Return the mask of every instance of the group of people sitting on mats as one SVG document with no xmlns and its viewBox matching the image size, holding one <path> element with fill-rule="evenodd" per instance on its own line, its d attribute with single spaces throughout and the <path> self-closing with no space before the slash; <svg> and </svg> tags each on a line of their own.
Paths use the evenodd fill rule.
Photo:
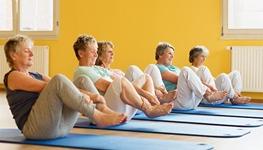
<svg viewBox="0 0 263 150">
<path fill-rule="evenodd" d="M 112 43 L 107 41 L 97 42 L 94 37 L 87 35 L 82 35 L 77 38 L 73 45 L 74 52 L 80 65 L 75 70 L 73 82 L 64 75 L 60 74 L 56 75 L 52 78 L 39 73 L 29 71 L 33 61 L 33 55 L 32 51 L 33 43 L 31 39 L 23 35 L 17 35 L 12 37 L 6 42 L 4 47 L 6 58 L 10 68 L 9 72 L 5 74 L 4 82 L 7 92 L 7 100 L 16 123 L 18 127 L 26 138 L 31 139 L 50 139 L 65 136 L 72 129 L 78 118 L 80 113 L 89 118 L 93 124 L 102 127 L 117 125 L 128 121 L 133 118 L 137 111 L 142 111 L 147 117 L 156 117 L 166 115 L 173 109 L 179 109 L 184 110 L 195 109 L 201 103 L 218 103 L 230 102 L 234 104 L 241 104 L 248 103 L 251 98 L 241 95 L 242 85 L 241 77 L 239 72 L 235 71 L 228 74 L 223 73 L 216 78 L 213 77 L 210 71 L 204 64 L 205 60 L 208 55 L 208 49 L 203 46 L 197 46 L 191 49 L 189 55 L 189 62 L 193 65 L 180 69 L 172 64 L 175 50 L 173 46 L 166 42 L 162 42 L 157 45 L 155 54 L 156 64 L 151 64 L 147 66 L 144 72 L 138 67 L 133 65 L 129 67 L 125 73 L 118 69 L 111 68 L 110 66 L 113 61 L 114 53 L 114 47 Z"/>
</svg>

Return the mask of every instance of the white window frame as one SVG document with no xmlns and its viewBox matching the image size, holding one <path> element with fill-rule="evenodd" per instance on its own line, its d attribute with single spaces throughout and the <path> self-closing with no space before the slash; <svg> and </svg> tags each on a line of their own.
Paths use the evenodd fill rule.
<svg viewBox="0 0 263 150">
<path fill-rule="evenodd" d="M 223 9 L 222 22 L 222 33 L 221 35 L 223 39 L 245 39 L 262 40 L 263 38 L 263 29 L 229 29 L 228 26 L 228 0 L 223 0 L 223 5 L 222 11 Z"/>
<path fill-rule="evenodd" d="M 19 13 L 20 0 L 12 0 L 12 6 L 13 12 L 12 10 L 13 22 L 13 30 L 11 31 L 0 31 L 0 38 L 6 38 L 12 36 L 16 34 L 21 34 L 29 36 L 34 39 L 55 39 L 58 37 L 59 29 L 59 0 L 54 0 L 53 9 L 53 30 L 51 31 L 20 31 L 20 11 Z"/>
<path fill-rule="evenodd" d="M 12 21 L 13 28 L 12 26 L 13 30 L 11 31 L 0 31 L 0 36 L 1 38 L 5 38 L 16 34 L 16 27 L 17 21 L 15 16 L 17 8 L 15 4 L 14 4 L 16 0 L 12 0 L 12 19 L 13 23 Z"/>
</svg>

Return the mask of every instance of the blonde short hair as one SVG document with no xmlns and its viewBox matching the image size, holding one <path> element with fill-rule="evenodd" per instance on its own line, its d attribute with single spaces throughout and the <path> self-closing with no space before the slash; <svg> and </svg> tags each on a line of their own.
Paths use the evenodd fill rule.
<svg viewBox="0 0 263 150">
<path fill-rule="evenodd" d="M 78 51 L 80 50 L 84 50 L 86 49 L 88 45 L 95 43 L 97 43 L 96 39 L 92 36 L 90 35 L 82 34 L 84 35 L 80 35 L 74 43 L 73 46 L 74 51 L 77 58 L 80 59 L 80 57 Z"/>
<path fill-rule="evenodd" d="M 9 38 L 7 42 L 5 43 L 4 48 L 6 59 L 9 65 L 9 67 L 13 67 L 14 63 L 12 58 L 11 57 L 11 53 L 14 53 L 20 50 L 19 47 L 21 43 L 28 43 L 32 45 L 33 45 L 33 41 L 28 37 L 24 35 L 16 35 L 14 36 Z"/>
</svg>

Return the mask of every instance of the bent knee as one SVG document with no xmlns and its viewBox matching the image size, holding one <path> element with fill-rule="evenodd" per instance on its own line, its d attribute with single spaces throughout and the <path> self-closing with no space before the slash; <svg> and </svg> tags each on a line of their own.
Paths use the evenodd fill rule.
<svg viewBox="0 0 263 150">
<path fill-rule="evenodd" d="M 150 64 L 145 68 L 150 69 L 158 69 L 158 67 L 154 64 Z"/>
<path fill-rule="evenodd" d="M 126 85 L 126 84 L 130 83 L 130 81 L 124 77 L 120 77 L 120 78 L 117 79 L 117 78 L 114 80 L 119 80 L 119 81 L 122 85 Z"/>
<path fill-rule="evenodd" d="M 56 74 L 52 79 L 60 80 L 67 79 L 67 77 L 63 74 Z"/>
<path fill-rule="evenodd" d="M 69 80 L 65 75 L 61 74 L 56 74 L 51 80 L 51 81 L 62 82 L 69 81 Z"/>
<path fill-rule="evenodd" d="M 136 70 L 139 71 L 141 71 L 139 67 L 135 65 L 131 65 L 127 68 L 129 69 L 127 70 L 132 72 Z"/>
<path fill-rule="evenodd" d="M 235 77 L 240 77 L 241 75 L 239 71 L 235 70 L 230 73 L 231 74 Z"/>
<path fill-rule="evenodd" d="M 229 78 L 227 74 L 226 73 L 222 73 L 218 75 L 218 78 Z"/>
</svg>

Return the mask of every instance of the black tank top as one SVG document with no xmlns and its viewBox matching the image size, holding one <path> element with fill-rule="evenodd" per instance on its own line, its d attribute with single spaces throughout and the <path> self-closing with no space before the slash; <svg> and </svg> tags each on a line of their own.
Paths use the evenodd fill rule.
<svg viewBox="0 0 263 150">
<path fill-rule="evenodd" d="M 10 109 L 15 120 L 16 124 L 21 131 L 22 131 L 24 125 L 28 117 L 32 107 L 36 101 L 39 96 L 40 93 L 34 92 L 25 91 L 21 90 L 13 90 L 9 89 L 8 84 L 8 77 L 11 72 L 15 70 L 10 70 L 9 72 L 5 74 L 4 79 L 4 84 L 6 88 L 7 92 L 7 95 L 6 95 Z M 34 78 L 39 80 L 43 80 L 43 76 L 41 74 L 32 72 L 29 72 L 30 75 Z"/>
</svg>

